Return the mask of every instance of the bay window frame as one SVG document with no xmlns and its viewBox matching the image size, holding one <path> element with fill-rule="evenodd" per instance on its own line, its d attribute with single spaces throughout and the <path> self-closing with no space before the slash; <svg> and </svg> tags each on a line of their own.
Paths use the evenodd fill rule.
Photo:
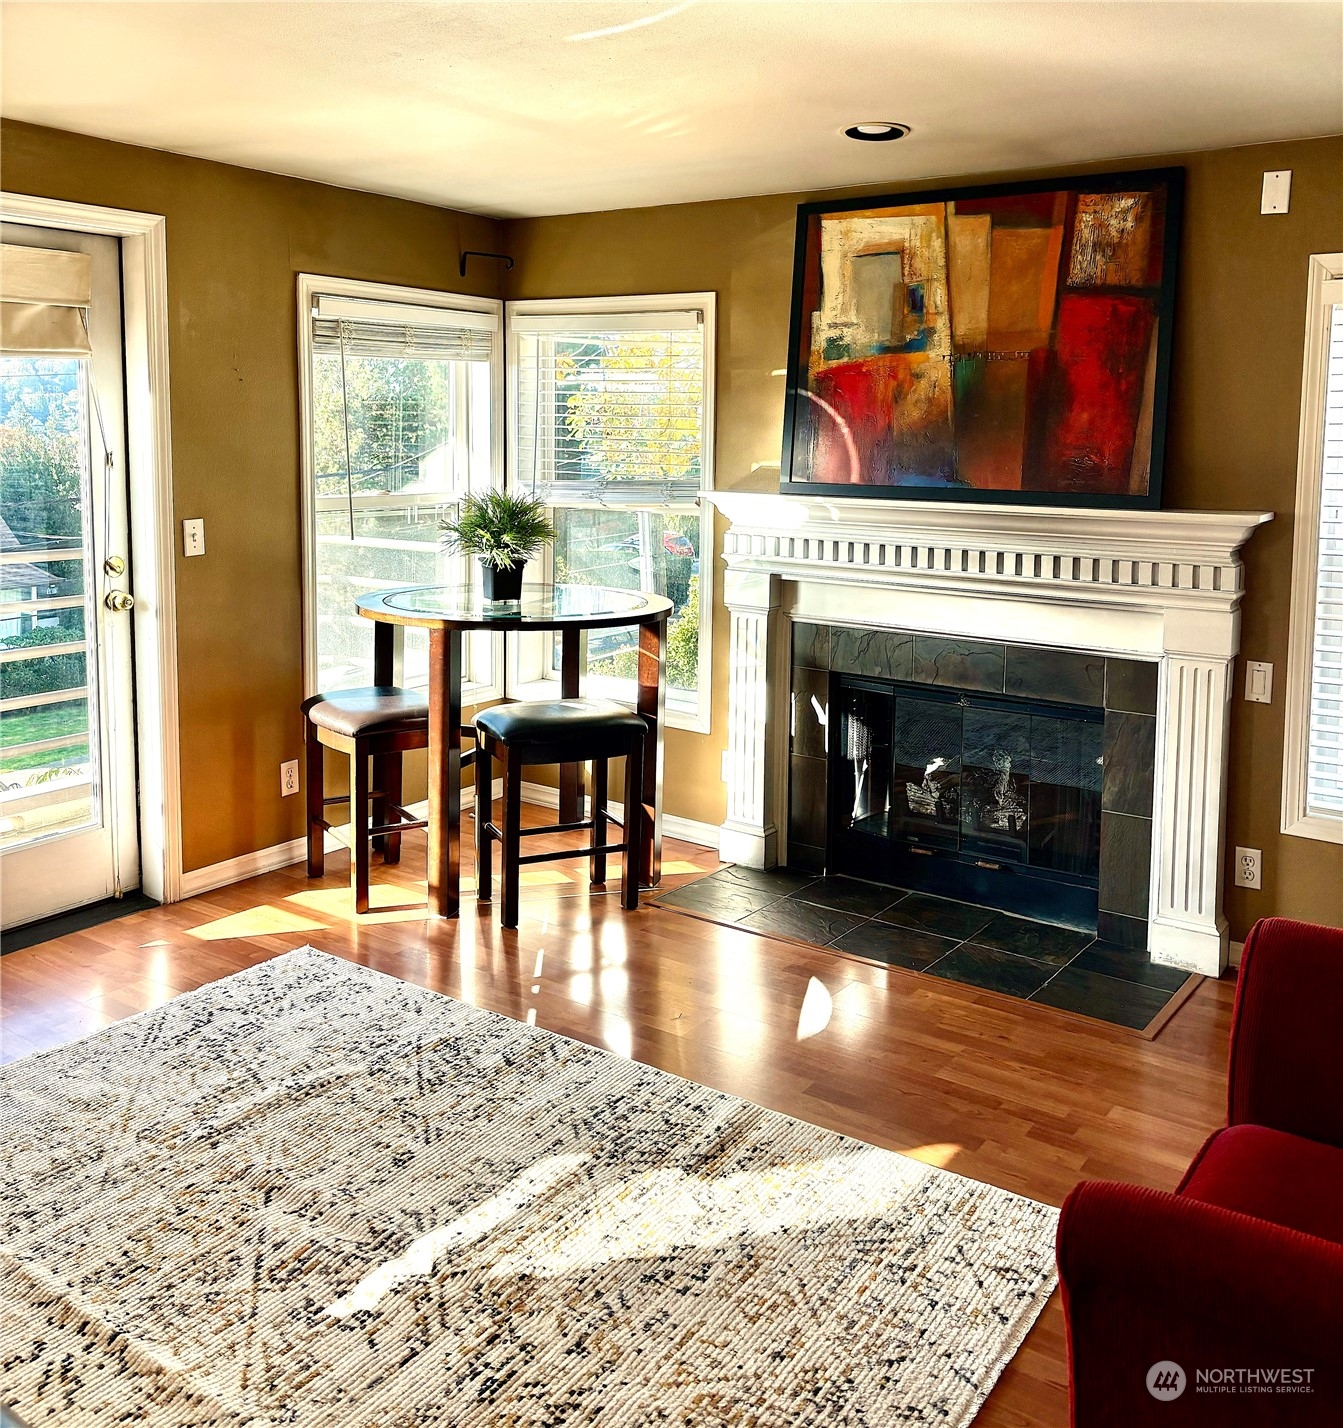
<svg viewBox="0 0 1343 1428">
<path fill-rule="evenodd" d="M 665 720 L 670 727 L 701 733 L 710 733 L 712 697 L 712 632 L 716 561 L 714 507 L 702 497 L 714 489 L 716 365 L 716 294 L 712 291 L 653 294 L 631 294 L 602 297 L 510 300 L 504 304 L 504 334 L 508 431 L 505 481 L 508 488 L 527 489 L 528 481 L 519 470 L 519 445 L 515 428 L 521 409 L 519 383 L 519 334 L 514 320 L 521 317 L 571 317 L 587 320 L 613 315 L 702 312 L 703 362 L 701 420 L 700 487 L 694 503 L 653 506 L 645 502 L 628 505 L 630 510 L 685 512 L 696 507 L 699 524 L 699 674 L 693 707 L 673 702 L 669 688 Z M 546 636 L 536 635 L 511 639 L 504 667 L 504 684 L 507 698 L 558 699 L 560 678 L 550 667 L 549 644 Z M 585 687 L 593 696 L 613 698 L 633 708 L 635 699 L 622 688 L 605 688 L 600 680 L 588 679 Z M 548 543 L 544 557 L 543 579 L 554 580 L 554 550 Z M 591 509 L 591 502 L 554 503 L 550 509 Z M 543 437 L 553 453 L 553 428 L 547 425 Z M 622 509 L 621 502 L 608 502 L 608 509 Z"/>
<path fill-rule="evenodd" d="M 499 299 L 336 276 L 302 273 L 297 278 L 297 308 L 300 416 L 300 466 L 302 499 L 303 675 L 305 698 L 318 692 L 317 614 L 317 560 L 313 385 L 313 308 L 319 297 L 348 298 L 385 306 L 402 306 L 489 315 L 498 322 L 490 368 L 490 483 L 497 487 L 503 484 L 506 421 L 503 334 L 504 303 Z M 488 669 L 468 667 L 462 688 L 463 703 L 476 704 L 501 698 L 503 686 L 504 644 L 502 635 L 490 635 Z M 403 677 L 401 657 L 402 638 L 395 642 L 394 680 L 399 683 Z"/>
</svg>

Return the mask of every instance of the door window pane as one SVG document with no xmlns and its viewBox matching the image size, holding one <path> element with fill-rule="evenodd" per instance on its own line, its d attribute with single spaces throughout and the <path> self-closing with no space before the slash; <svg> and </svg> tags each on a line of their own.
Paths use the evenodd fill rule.
<svg viewBox="0 0 1343 1428">
<path fill-rule="evenodd" d="M 53 834 L 95 825 L 99 820 L 96 721 L 92 715 L 94 661 L 84 591 L 89 481 L 86 376 L 83 361 L 73 358 L 0 357 L 0 847 L 9 848 Z"/>
</svg>

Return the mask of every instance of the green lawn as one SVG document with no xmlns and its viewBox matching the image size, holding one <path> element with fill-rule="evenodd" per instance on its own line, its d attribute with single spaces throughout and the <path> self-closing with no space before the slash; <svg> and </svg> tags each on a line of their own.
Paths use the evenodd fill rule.
<svg viewBox="0 0 1343 1428">
<path fill-rule="evenodd" d="M 88 710 L 86 701 L 81 698 L 72 701 L 0 713 L 0 771 L 17 771 L 41 768 L 57 763 L 74 763 L 87 761 L 88 755 L 88 740 L 61 749 L 10 754 L 4 751 L 14 745 L 76 733 L 88 733 Z"/>
</svg>

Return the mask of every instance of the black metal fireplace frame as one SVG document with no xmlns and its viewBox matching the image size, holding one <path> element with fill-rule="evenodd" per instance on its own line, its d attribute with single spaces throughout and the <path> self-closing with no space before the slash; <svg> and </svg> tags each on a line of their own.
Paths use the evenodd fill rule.
<svg viewBox="0 0 1343 1428">
<path fill-rule="evenodd" d="M 842 805 L 842 745 L 835 729 L 829 741 L 826 813 L 826 867 L 872 881 L 988 906 L 1094 932 L 1097 924 L 1100 877 L 1011 862 L 993 863 L 977 851 L 943 848 L 849 828 L 847 811 Z M 832 671 L 829 678 L 829 708 L 834 719 L 843 706 L 842 690 L 860 689 L 894 698 L 901 694 L 920 700 L 1103 724 L 1104 709 L 1007 695 L 982 694 L 907 681 L 882 679 Z"/>
</svg>

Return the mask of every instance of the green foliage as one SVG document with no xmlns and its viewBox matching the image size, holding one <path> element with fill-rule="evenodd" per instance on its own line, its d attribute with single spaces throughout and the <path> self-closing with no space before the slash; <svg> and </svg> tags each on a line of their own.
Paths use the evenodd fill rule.
<svg viewBox="0 0 1343 1428">
<path fill-rule="evenodd" d="M 355 492 L 399 489 L 403 481 L 416 479 L 419 459 L 449 438 L 451 365 L 447 362 L 399 358 L 348 357 L 342 386 L 340 357 L 322 354 L 314 359 L 313 409 L 315 470 L 319 495 L 343 488 L 347 464 L 345 407 L 348 403 L 350 481 Z"/>
<path fill-rule="evenodd" d="M 546 542 L 555 538 L 556 533 L 543 503 L 529 495 L 491 488 L 487 493 L 467 495 L 456 519 L 441 521 L 441 529 L 449 535 L 454 549 L 480 558 L 498 570 L 510 570 L 537 554 Z"/>
<path fill-rule="evenodd" d="M 82 535 L 83 409 L 78 362 L 72 359 L 0 358 L 0 510 L 15 534 L 59 539 Z"/>
<path fill-rule="evenodd" d="M 698 576 L 691 576 L 687 600 L 669 624 L 667 640 L 667 677 L 669 685 L 679 689 L 694 690 L 698 687 L 699 670 L 700 582 Z"/>
<path fill-rule="evenodd" d="M 625 337 L 611 340 L 592 339 L 556 352 L 556 379 L 564 411 L 563 427 L 579 451 L 583 470 L 609 479 L 676 480 L 699 474 L 702 435 L 700 412 L 703 383 L 703 355 L 698 341 L 683 343 Z"/>
</svg>

